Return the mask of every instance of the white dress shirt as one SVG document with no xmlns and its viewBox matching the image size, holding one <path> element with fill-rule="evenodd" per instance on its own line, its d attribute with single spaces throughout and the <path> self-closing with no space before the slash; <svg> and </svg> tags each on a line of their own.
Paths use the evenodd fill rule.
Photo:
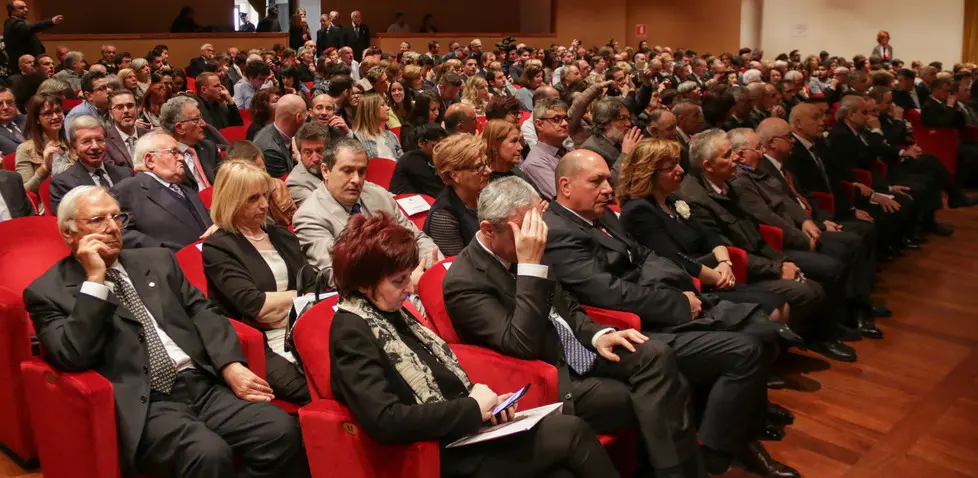
<svg viewBox="0 0 978 478">
<path fill-rule="evenodd" d="M 204 182 L 197 170 L 196 164 L 192 155 L 188 150 L 192 148 L 185 144 L 178 142 L 178 148 L 183 154 L 185 166 L 185 174 L 190 174 L 195 180 L 198 186 L 198 190 L 204 190 Z"/>
<path fill-rule="evenodd" d="M 191 359 L 165 332 L 147 308 L 146 313 L 150 318 L 159 337 L 168 355 L 173 362 L 174 366 L 178 372 L 194 367 Z M 81 286 L 80 293 L 88 295 L 104 301 L 106 300 L 110 291 L 114 292 L 115 284 L 106 278 L 105 284 L 86 281 Z M 110 268 L 119 272 L 122 279 L 132 285 L 131 281 L 127 273 L 117 260 Z M 153 287 L 152 282 L 149 286 Z"/>
<path fill-rule="evenodd" d="M 548 280 L 548 275 L 549 267 L 541 264 L 535 264 L 519 263 L 517 266 L 517 275 L 535 277 Z M 487 252 L 500 262 L 507 271 L 510 269 L 511 263 L 496 255 L 487 247 L 482 243 L 477 233 L 476 237 L 478 244 Z M 608 327 L 597 332 L 591 339 L 591 346 L 596 348 L 595 344 L 598 338 L 607 333 L 615 331 L 614 328 Z M 550 316 L 554 317 L 556 322 L 573 333 L 573 331 L 565 319 L 559 316 L 553 309 Z"/>
<path fill-rule="evenodd" d="M 2 196 L 0 196 L 0 221 L 5 221 L 13 218 L 10 213 L 9 209 L 4 200 Z"/>
</svg>

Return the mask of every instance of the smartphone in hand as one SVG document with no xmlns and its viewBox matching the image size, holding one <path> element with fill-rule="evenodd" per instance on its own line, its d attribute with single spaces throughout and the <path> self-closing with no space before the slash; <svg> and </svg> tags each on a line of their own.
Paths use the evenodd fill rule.
<svg viewBox="0 0 978 478">
<path fill-rule="evenodd" d="M 523 387 L 504 401 L 496 406 L 492 411 L 492 415 L 497 415 L 505 410 L 510 407 L 514 405 L 521 399 L 525 396 L 531 385 L 532 384 L 528 384 Z"/>
</svg>

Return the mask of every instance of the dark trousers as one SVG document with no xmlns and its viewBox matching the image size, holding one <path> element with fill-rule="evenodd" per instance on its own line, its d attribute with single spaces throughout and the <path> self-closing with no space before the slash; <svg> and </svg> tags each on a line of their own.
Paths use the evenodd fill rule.
<svg viewBox="0 0 978 478">
<path fill-rule="evenodd" d="M 791 319 L 790 325 L 795 332 L 805 336 L 809 331 L 819 327 L 818 323 L 825 319 L 820 314 L 824 303 L 825 293 L 821 285 L 814 281 L 802 283 L 791 280 L 777 279 L 775 280 L 756 280 L 751 283 L 751 287 L 777 294 L 789 303 Z"/>
<path fill-rule="evenodd" d="M 768 339 L 752 335 L 755 325 L 747 325 L 738 332 L 707 331 L 699 332 L 684 332 L 676 334 L 670 345 L 675 353 L 680 371 L 696 390 L 706 389 L 706 394 L 700 406 L 702 413 L 699 429 L 700 440 L 708 448 L 733 455 L 741 452 L 751 439 L 751 434 L 758 421 L 763 419 L 763 412 L 767 403 L 767 392 L 766 383 L 775 354 L 774 347 L 765 343 Z"/>
<path fill-rule="evenodd" d="M 300 405 L 308 404 L 311 399 L 306 379 L 297 365 L 277 354 L 265 343 L 265 350 L 267 383 L 271 387 L 276 398 Z"/>
<path fill-rule="evenodd" d="M 136 451 L 135 460 L 137 471 L 150 472 L 157 476 L 178 478 L 275 477 L 308 477 L 309 471 L 299 426 L 296 420 L 273 404 L 265 402 L 250 402 L 237 398 L 227 386 L 201 371 L 192 369 L 179 373 L 170 395 L 152 391 L 145 425 Z M 236 471 L 235 455 L 241 458 Z"/>
<path fill-rule="evenodd" d="M 575 414 L 590 424 L 599 433 L 615 433 L 637 426 L 648 457 L 654 468 L 661 469 L 678 466 L 696 457 L 698 452 L 695 424 L 691 412 L 691 395 L 686 380 L 680 373 L 675 353 L 666 343 L 658 340 L 651 340 L 643 344 L 635 344 L 634 354 L 619 346 L 614 351 L 622 359 L 616 363 L 599 357 L 587 377 L 572 376 L 572 386 Z"/>
<path fill-rule="evenodd" d="M 824 289 L 825 298 L 822 311 L 824 319 L 815 324 L 806 338 L 817 341 L 834 338 L 835 330 L 831 325 L 849 322 L 850 315 L 849 302 L 850 298 L 847 289 L 848 271 L 844 263 L 826 254 L 808 251 L 786 250 L 785 254 L 792 259 L 805 275 L 808 282 L 816 282 Z"/>
<path fill-rule="evenodd" d="M 572 415 L 555 415 L 544 419 L 529 431 L 512 435 L 499 439 L 463 447 L 442 449 L 441 466 L 442 476 L 451 477 L 492 478 L 532 478 L 537 477 L 560 478 L 612 478 L 620 476 L 592 428 L 580 418 Z"/>
<path fill-rule="evenodd" d="M 864 297 L 868 296 L 875 280 L 876 269 L 875 248 L 875 236 L 870 243 L 866 237 L 850 229 L 863 227 L 849 224 L 843 226 L 843 231 L 824 232 L 819 241 L 819 252 L 833 258 L 846 265 L 846 289 L 848 297 Z"/>
</svg>

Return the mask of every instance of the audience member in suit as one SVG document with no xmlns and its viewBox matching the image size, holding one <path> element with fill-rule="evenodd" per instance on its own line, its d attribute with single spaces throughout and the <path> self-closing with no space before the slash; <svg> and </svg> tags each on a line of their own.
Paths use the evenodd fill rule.
<svg viewBox="0 0 978 478">
<path fill-rule="evenodd" d="M 281 178 L 271 178 L 269 185 L 270 191 L 268 213 L 268 222 L 287 228 L 291 226 L 294 215 L 297 209 L 297 205 L 290 195 L 288 186 Z M 255 165 L 264 170 L 266 169 L 263 156 L 261 150 L 251 142 L 242 140 L 233 142 L 226 152 L 224 161 L 241 160 Z"/>
<path fill-rule="evenodd" d="M 428 213 L 424 225 L 423 230 L 434 242 L 442 253 L 448 256 L 455 256 L 468 244 L 479 230 L 479 221 L 477 215 L 479 193 L 488 185 L 490 172 L 483 147 L 482 139 L 472 134 L 460 133 L 448 137 L 440 142 L 434 151 L 434 161 L 437 173 L 446 186 L 438 196 Z"/>
<path fill-rule="evenodd" d="M 768 83 L 753 83 L 747 86 L 748 95 L 751 99 L 753 106 L 748 119 L 750 128 L 755 128 L 764 119 L 774 116 L 784 116 L 784 111 L 780 104 L 780 96 L 774 86 Z"/>
<path fill-rule="evenodd" d="M 173 137 L 182 153 L 185 170 L 181 183 L 194 191 L 200 191 L 212 185 L 220 162 L 220 158 L 216 145 L 212 141 L 205 139 L 205 123 L 196 100 L 188 96 L 176 96 L 167 101 L 160 110 L 160 124 L 162 129 Z"/>
<path fill-rule="evenodd" d="M 622 99 L 613 97 L 602 99 L 592 104 L 591 109 L 593 127 L 591 135 L 580 147 L 597 153 L 603 157 L 608 164 L 609 169 L 613 169 L 617 163 L 623 162 L 625 157 L 641 137 L 640 130 L 630 128 L 630 114 L 626 105 Z"/>
<path fill-rule="evenodd" d="M 63 125 L 64 116 L 61 104 L 62 100 L 57 96 L 43 93 L 32 96 L 27 105 L 27 117 L 25 135 L 25 141 L 18 146 L 15 155 L 16 170 L 22 177 L 26 190 L 37 193 L 42 183 L 47 179 L 68 169 L 77 159 L 77 153 L 69 146 Z"/>
<path fill-rule="evenodd" d="M 362 54 L 370 45 L 370 40 L 371 36 L 369 27 L 361 23 L 361 14 L 358 10 L 351 13 L 351 25 L 346 28 L 346 35 L 344 45 L 350 47 L 353 52 L 354 59 L 358 61 L 362 60 Z"/>
<path fill-rule="evenodd" d="M 200 111 L 205 123 L 219 130 L 233 126 L 243 126 L 244 124 L 240 113 L 234 102 L 230 92 L 221 82 L 220 76 L 214 73 L 206 72 L 196 76 L 196 85 Z"/>
<path fill-rule="evenodd" d="M 102 122 L 93 117 L 85 116 L 76 119 L 68 132 L 72 147 L 78 156 L 78 160 L 70 167 L 62 173 L 53 176 L 50 185 L 50 202 L 53 215 L 57 212 L 59 204 L 64 196 L 73 188 L 84 185 L 94 185 L 109 188 L 117 184 L 124 179 L 132 177 L 133 173 L 130 169 L 105 163 L 105 134 Z"/>
<path fill-rule="evenodd" d="M 417 139 L 418 147 L 404 153 L 398 160 L 394 170 L 389 189 L 393 194 L 406 194 L 410 193 L 421 194 L 436 197 L 445 189 L 445 185 L 439 177 L 432 156 L 436 147 L 447 135 L 446 131 L 438 124 L 428 123 L 417 127 L 413 136 Z"/>
<path fill-rule="evenodd" d="M 213 60 L 214 56 L 214 46 L 208 43 L 204 43 L 200 48 L 200 56 L 197 57 L 190 60 L 190 64 L 186 71 L 187 76 L 191 78 L 195 78 L 206 70 L 206 66 L 209 61 Z"/>
<path fill-rule="evenodd" d="M 324 272 L 327 280 L 332 279 L 332 266 L 329 252 L 336 238 L 346 226 L 351 217 L 360 214 L 372 214 L 382 211 L 394 216 L 400 225 L 413 232 L 422 257 L 439 260 L 443 258 L 433 241 L 410 221 L 399 208 L 391 194 L 378 185 L 364 181 L 368 160 L 366 151 L 360 143 L 355 140 L 344 138 L 331 143 L 324 154 L 321 169 L 324 181 L 302 204 L 294 217 L 294 229 L 308 262 Z"/>
<path fill-rule="evenodd" d="M 271 178 L 254 164 L 241 160 L 232 160 L 222 165 L 215 182 L 211 216 L 218 230 L 204 241 L 202 252 L 209 299 L 230 317 L 242 320 L 264 332 L 268 383 L 276 397 L 298 404 L 306 404 L 311 400 L 306 380 L 286 342 L 292 300 L 296 297 L 300 273 L 304 284 L 313 284 L 316 275 L 311 268 L 304 268 L 306 262 L 295 236 L 284 227 L 266 224 L 271 200 L 268 186 Z"/>
<path fill-rule="evenodd" d="M 144 136 L 137 142 L 134 154 L 135 168 L 140 171 L 135 177 L 117 184 L 112 191 L 122 207 L 133 216 L 123 233 L 127 247 L 164 247 L 177 251 L 202 238 L 212 225 L 206 209 L 195 191 L 182 184 L 182 176 L 186 174 L 186 168 L 176 140 L 162 132 L 154 131 Z"/>
<path fill-rule="evenodd" d="M 0 170 L 0 221 L 33 215 L 35 214 L 34 207 L 28 198 L 20 177 L 16 172 Z"/>
<path fill-rule="evenodd" d="M 365 434 L 382 445 L 401 445 L 424 441 L 438 441 L 441 446 L 440 465 L 443 476 L 506 477 L 571 476 L 586 478 L 615 477 L 619 476 L 590 426 L 581 419 L 565 413 L 548 417 L 526 432 L 497 439 L 494 443 L 444 449 L 444 445 L 487 426 L 512 420 L 515 406 L 495 416 L 490 412 L 510 394 L 497 396 L 486 384 L 473 384 L 444 340 L 425 327 L 402 306 L 405 299 L 415 292 L 411 276 L 423 262 L 413 240 L 415 232 L 403 227 L 398 220 L 383 212 L 377 215 L 356 215 L 338 238 L 331 252 L 340 300 L 330 328 L 329 346 L 332 390 L 337 400 L 347 406 Z"/>
<path fill-rule="evenodd" d="M 937 78 L 931 84 L 931 94 L 923 103 L 921 110 L 921 121 L 924 126 L 930 128 L 948 128 L 961 130 L 965 128 L 967 121 L 964 113 L 953 105 L 957 103 L 956 95 L 951 95 L 951 87 L 948 80 Z M 962 137 L 959 143 L 957 173 L 958 182 L 964 185 L 978 177 L 978 143 Z"/>
<path fill-rule="evenodd" d="M 685 477 L 702 476 L 695 429 L 689 416 L 691 398 L 687 384 L 680 374 L 672 351 L 663 341 L 651 340 L 634 329 L 616 330 L 592 321 L 577 302 L 549 277 L 549 268 L 541 263 L 547 239 L 547 228 L 540 211 L 540 198 L 528 183 L 519 178 L 511 177 L 494 181 L 479 196 L 479 231 L 452 264 L 444 280 L 445 304 L 456 331 L 465 343 L 488 347 L 502 354 L 528 360 L 542 360 L 556 366 L 558 371 L 558 395 L 564 403 L 563 414 L 581 417 L 598 433 L 616 433 L 638 426 L 656 477 Z"/>
<path fill-rule="evenodd" d="M 10 74 L 20 73 L 18 62 L 22 55 L 29 54 L 37 57 L 45 52 L 45 47 L 38 37 L 38 33 L 51 28 L 63 21 L 63 16 L 59 15 L 34 23 L 27 23 L 28 11 L 28 4 L 23 0 L 14 0 L 7 4 L 7 18 L 3 26 L 3 34 L 8 64 L 8 70 Z"/>
<path fill-rule="evenodd" d="M 20 114 L 17 107 L 13 92 L 12 90 L 6 87 L 0 86 L 0 155 L 5 156 L 14 153 L 19 145 L 25 141 L 25 135 L 26 115 Z"/>
<path fill-rule="evenodd" d="M 689 171 L 689 149 L 691 137 L 701 131 L 704 117 L 701 107 L 697 104 L 688 100 L 684 100 L 672 107 L 671 112 L 676 117 L 676 139 L 680 142 L 681 150 L 680 165 L 684 171 Z"/>
<path fill-rule="evenodd" d="M 675 353 L 680 371 L 690 382 L 693 389 L 706 388 L 710 391 L 702 406 L 703 416 L 699 429 L 707 471 L 714 475 L 725 472 L 734 458 L 739 458 L 748 470 L 766 476 L 799 476 L 795 470 L 772 459 L 753 435 L 766 428 L 767 393 L 766 384 L 781 329 L 756 304 L 736 304 L 697 293 L 690 276 L 672 261 L 656 255 L 630 238 L 613 212 L 606 209 L 613 191 L 609 183 L 610 172 L 603 158 L 588 150 L 576 150 L 562 158 L 557 168 L 557 198 L 544 215 L 549 230 L 544 259 L 564 289 L 584 304 L 633 312 L 641 318 L 645 334 L 669 344 Z"/>
<path fill-rule="evenodd" d="M 171 252 L 159 249 L 123 250 L 122 230 L 128 218 L 105 188 L 85 185 L 68 193 L 58 217 L 59 228 L 73 254 L 58 262 L 24 291 L 24 300 L 45 353 L 44 359 L 60 369 L 72 372 L 94 370 L 113 384 L 120 464 L 123 474 L 156 473 L 174 477 L 283 476 L 310 476 L 297 421 L 269 401 L 274 397 L 267 383 L 248 369 L 233 327 L 185 277 Z"/>
<path fill-rule="evenodd" d="M 337 23 L 339 19 L 339 13 L 336 11 L 332 11 L 321 16 L 321 27 L 317 34 L 316 43 L 316 51 L 320 53 L 329 48 L 334 48 L 338 50 L 343 47 L 348 33 L 345 28 Z"/>
<path fill-rule="evenodd" d="M 106 163 L 134 169 L 132 156 L 137 140 L 150 131 L 136 126 L 138 111 L 134 96 L 129 90 L 121 89 L 109 93 L 109 111 L 112 121 L 106 132 Z"/>
<path fill-rule="evenodd" d="M 296 133 L 294 140 L 300 154 L 300 163 L 293 168 L 285 182 L 288 188 L 288 192 L 298 207 L 323 183 L 321 167 L 323 156 L 330 142 L 328 130 L 325 124 L 317 121 L 312 121 L 301 126 Z"/>
<path fill-rule="evenodd" d="M 307 112 L 304 100 L 295 94 L 283 95 L 276 105 L 274 121 L 263 128 L 255 135 L 254 143 L 262 150 L 267 170 L 270 176 L 279 178 L 289 173 L 295 166 L 293 155 L 292 140 L 299 128 L 305 123 Z"/>
<path fill-rule="evenodd" d="M 753 102 L 748 94 L 747 88 L 739 86 L 734 86 L 729 88 L 725 94 L 729 96 L 732 101 L 733 105 L 730 116 L 723 124 L 723 129 L 729 131 L 738 128 L 752 128 L 757 125 L 752 125 L 750 118 L 750 114 L 753 106 Z"/>
<path fill-rule="evenodd" d="M 924 102 L 929 96 L 929 89 L 924 85 L 919 85 L 915 84 L 916 74 L 912 69 L 901 69 L 897 71 L 895 86 L 893 90 L 893 102 L 906 111 L 922 109 Z"/>
</svg>

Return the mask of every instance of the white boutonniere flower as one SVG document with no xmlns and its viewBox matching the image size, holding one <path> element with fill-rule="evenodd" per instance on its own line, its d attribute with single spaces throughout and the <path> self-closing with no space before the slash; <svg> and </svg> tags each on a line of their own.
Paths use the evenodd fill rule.
<svg viewBox="0 0 978 478">
<path fill-rule="evenodd" d="M 677 214 L 679 214 L 684 220 L 688 220 L 690 216 L 690 209 L 687 203 L 681 200 L 677 200 L 674 204 L 674 208 Z"/>
</svg>

